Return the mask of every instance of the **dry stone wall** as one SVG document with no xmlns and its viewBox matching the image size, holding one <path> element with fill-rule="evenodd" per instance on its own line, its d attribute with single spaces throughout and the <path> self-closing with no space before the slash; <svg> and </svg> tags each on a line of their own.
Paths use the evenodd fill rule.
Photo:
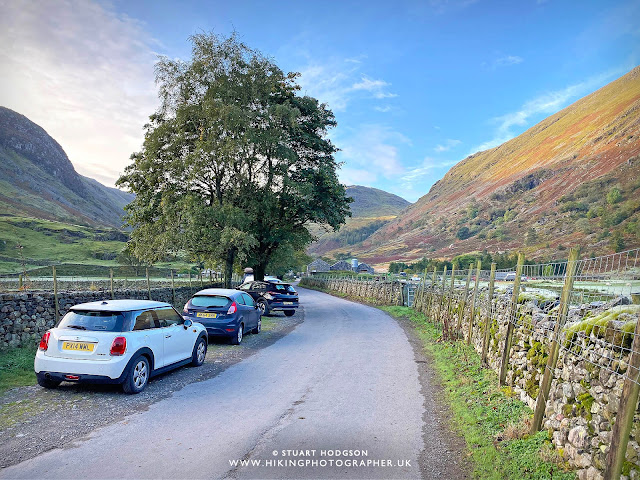
<svg viewBox="0 0 640 480">
<path fill-rule="evenodd" d="M 49 292 L 24 292 L 20 293 L 8 293 L 0 294 L 0 348 L 15 347 L 26 345 L 31 345 L 41 338 L 42 334 L 55 325 L 54 294 Z M 58 293 L 59 310 L 61 317 L 66 313 L 71 306 L 81 303 L 111 299 L 111 292 L 103 291 L 62 292 Z M 174 304 L 176 308 L 181 309 L 195 291 L 202 289 L 199 285 L 197 288 L 183 287 L 175 287 L 175 304 L 173 301 L 172 288 L 151 288 L 151 299 Z M 116 289 L 113 296 L 117 299 L 148 299 L 148 291 L 144 289 Z M 215 285 L 205 285 L 205 288 L 221 285 Z"/>
<path fill-rule="evenodd" d="M 578 347 L 561 348 L 545 412 L 543 427 L 549 431 L 554 445 L 562 458 L 578 470 L 579 479 L 602 480 L 623 385 L 623 377 L 629 358 L 624 351 L 612 352 L 610 343 L 592 332 L 588 335 L 580 332 Z M 516 309 L 514 334 L 505 383 L 533 410 L 549 353 L 550 339 L 557 318 L 558 302 L 554 301 L 521 300 Z M 487 288 L 479 290 L 471 334 L 471 342 L 478 353 L 482 352 L 486 325 L 488 331 L 487 364 L 499 373 L 512 304 L 511 291 L 495 294 L 492 315 L 488 313 Z M 457 325 L 460 317 L 458 334 L 466 340 L 471 314 L 472 292 L 468 292 L 466 299 L 458 292 L 454 295 L 426 287 L 422 296 L 418 289 L 415 307 L 442 325 Z M 326 280 L 318 279 L 304 279 L 303 284 L 332 291 L 339 291 L 364 300 L 371 298 L 381 301 L 388 299 L 387 304 L 398 304 L 399 294 L 389 295 L 388 287 L 369 282 L 360 287 L 339 279 Z M 622 473 L 621 480 L 640 479 L 640 415 L 636 412 Z M 567 326 L 575 325 L 583 319 L 630 302 L 629 298 L 618 298 L 605 305 L 582 305 L 569 310 Z M 458 316 L 464 302 L 465 307 L 462 317 Z M 572 351 L 579 347 L 579 355 Z"/>
</svg>

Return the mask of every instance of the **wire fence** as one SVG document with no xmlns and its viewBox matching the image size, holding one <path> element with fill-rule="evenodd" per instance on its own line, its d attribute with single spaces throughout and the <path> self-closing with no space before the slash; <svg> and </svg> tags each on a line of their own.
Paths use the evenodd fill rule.
<svg viewBox="0 0 640 480">
<path fill-rule="evenodd" d="M 581 384 L 587 385 L 593 380 L 618 395 L 620 414 L 627 418 L 614 424 L 607 462 L 611 469 L 618 468 L 624 458 L 637 404 L 640 387 L 640 337 L 640 248 L 619 253 L 579 260 L 577 250 L 572 250 L 567 261 L 525 265 L 521 254 L 516 269 L 483 269 L 479 262 L 461 269 L 425 271 L 416 282 L 389 276 L 373 278 L 348 278 L 325 275 L 304 278 L 301 284 L 335 291 L 374 303 L 390 305 L 406 305 L 426 314 L 429 321 L 441 328 L 443 340 L 464 340 L 481 352 L 483 362 L 499 371 L 500 384 L 519 387 L 536 407 L 532 430 L 537 432 L 546 414 L 553 381 L 559 384 L 567 371 L 582 371 Z M 586 408 L 569 403 L 564 408 Z M 590 390 L 583 388 L 583 395 L 591 396 Z M 629 393 L 623 393 L 621 384 Z"/>
<path fill-rule="evenodd" d="M 102 267 L 90 266 L 89 273 L 68 272 L 64 270 L 74 270 L 58 265 L 58 273 L 55 267 L 38 268 L 34 270 L 0 275 L 0 292 L 4 293 L 23 292 L 61 291 L 74 292 L 84 291 L 111 292 L 118 290 L 139 290 L 174 287 L 176 288 L 189 286 L 194 289 L 207 285 L 216 284 L 223 284 L 225 279 L 223 273 L 210 270 L 201 270 L 196 272 L 178 273 L 177 270 L 139 267 L 135 269 L 129 266 L 120 266 Z M 231 285 L 236 286 L 241 283 L 242 277 L 234 274 L 231 279 Z"/>
</svg>

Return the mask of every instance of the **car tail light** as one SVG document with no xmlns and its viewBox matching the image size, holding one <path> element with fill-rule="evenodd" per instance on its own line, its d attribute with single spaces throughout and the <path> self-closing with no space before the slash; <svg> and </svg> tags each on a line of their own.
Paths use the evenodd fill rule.
<svg viewBox="0 0 640 480">
<path fill-rule="evenodd" d="M 110 351 L 110 356 L 119 356 L 123 355 L 126 351 L 126 338 L 121 336 L 114 338 Z"/>
<path fill-rule="evenodd" d="M 46 331 L 43 335 L 39 345 L 39 350 L 46 351 L 48 348 L 48 344 L 50 336 L 50 331 Z"/>
<path fill-rule="evenodd" d="M 188 307 L 187 309 L 188 303 L 184 305 L 183 310 L 184 313 L 188 313 Z"/>
<path fill-rule="evenodd" d="M 229 315 L 236 313 L 237 309 L 237 305 L 235 301 L 234 301 L 229 308 L 227 312 L 228 316 Z"/>
</svg>

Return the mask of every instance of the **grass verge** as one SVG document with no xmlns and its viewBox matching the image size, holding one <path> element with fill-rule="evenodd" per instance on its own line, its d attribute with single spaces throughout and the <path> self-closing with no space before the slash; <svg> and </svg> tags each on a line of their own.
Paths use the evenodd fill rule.
<svg viewBox="0 0 640 480">
<path fill-rule="evenodd" d="M 36 377 L 34 371 L 34 360 L 37 344 L 16 348 L 11 348 L 0 350 L 0 394 L 11 388 L 21 386 L 32 385 L 36 383 Z"/>
<path fill-rule="evenodd" d="M 469 456 L 474 468 L 474 477 L 484 479 L 575 479 L 576 475 L 561 464 L 551 444 L 548 432 L 542 431 L 534 435 L 528 435 L 532 411 L 524 403 L 514 397 L 511 388 L 499 389 L 497 376 L 492 369 L 482 368 L 480 358 L 472 346 L 468 346 L 462 342 L 440 342 L 441 332 L 427 321 L 426 316 L 407 307 L 379 307 L 396 318 L 409 318 L 422 342 L 426 352 L 431 358 L 452 410 L 454 426 L 466 440 Z"/>
</svg>

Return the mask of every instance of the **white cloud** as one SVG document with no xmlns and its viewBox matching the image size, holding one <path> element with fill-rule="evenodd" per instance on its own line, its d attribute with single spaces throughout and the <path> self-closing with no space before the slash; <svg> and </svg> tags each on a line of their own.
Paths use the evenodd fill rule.
<svg viewBox="0 0 640 480">
<path fill-rule="evenodd" d="M 538 120 L 539 115 L 549 115 L 557 112 L 573 101 L 587 94 L 613 77 L 620 73 L 616 70 L 599 75 L 577 84 L 569 86 L 563 89 L 546 93 L 524 103 L 519 110 L 493 118 L 492 122 L 497 125 L 493 138 L 471 149 L 469 154 L 471 154 L 498 146 L 514 137 L 522 131 L 522 127 L 528 126 L 532 120 Z"/>
<path fill-rule="evenodd" d="M 335 139 L 335 143 L 341 150 L 337 155 L 337 160 L 345 162 L 346 166 L 340 170 L 339 175 L 342 182 L 360 184 L 366 183 L 371 184 L 381 177 L 388 179 L 402 175 L 405 171 L 399 156 L 399 145 L 411 145 L 410 140 L 405 136 L 383 125 L 367 124 L 359 127 L 347 136 L 339 135 Z M 353 179 L 355 174 L 360 176 Z"/>
<path fill-rule="evenodd" d="M 0 0 L 0 63 L 2 70 L 0 77 L 0 104 L 21 113 L 45 129 L 65 150 L 78 172 L 112 185 L 129 161 L 129 154 L 140 149 L 143 138 L 142 128 L 157 105 L 153 66 L 156 59 L 154 52 L 159 46 L 139 22 L 126 16 L 117 14 L 99 4 L 80 0 L 62 0 L 54 2 L 17 2 L 10 0 Z"/>
<path fill-rule="evenodd" d="M 512 55 L 504 55 L 494 60 L 493 65 L 494 67 L 498 67 L 514 65 L 519 64 L 523 62 L 523 58 L 518 56 Z"/>
<path fill-rule="evenodd" d="M 462 143 L 460 140 L 454 139 L 448 139 L 446 140 L 445 140 L 444 144 L 438 144 L 433 150 L 439 153 L 451 150 L 453 148 Z"/>
<path fill-rule="evenodd" d="M 382 107 L 378 106 L 375 106 L 374 109 L 375 110 L 379 112 L 386 113 L 392 110 L 392 107 L 387 105 L 387 106 Z"/>
<path fill-rule="evenodd" d="M 315 97 L 324 102 L 335 112 L 345 111 L 349 103 L 357 98 L 365 97 L 379 99 L 386 99 L 398 96 L 385 90 L 390 84 L 380 79 L 373 79 L 359 72 L 364 66 L 363 60 L 348 58 L 341 60 L 329 60 L 323 63 L 310 63 L 298 70 L 301 74 L 299 81 L 303 94 L 308 94 Z"/>
</svg>

